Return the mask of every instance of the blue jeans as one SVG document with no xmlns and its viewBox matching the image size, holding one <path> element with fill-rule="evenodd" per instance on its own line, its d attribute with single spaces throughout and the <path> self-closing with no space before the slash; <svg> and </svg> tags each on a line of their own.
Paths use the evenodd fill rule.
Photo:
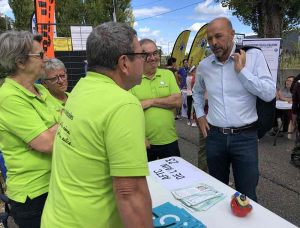
<svg viewBox="0 0 300 228">
<path fill-rule="evenodd" d="M 236 134 L 224 134 L 220 132 L 215 128 L 211 128 L 208 132 L 208 136 L 206 140 L 207 163 L 208 163 L 209 174 L 227 185 L 229 181 L 230 165 L 232 163 L 232 167 L 236 190 L 244 194 L 253 200 L 257 201 L 256 191 L 256 187 L 258 183 L 259 176 L 258 165 L 258 155 L 257 134 L 257 130 L 246 131 Z"/>
</svg>

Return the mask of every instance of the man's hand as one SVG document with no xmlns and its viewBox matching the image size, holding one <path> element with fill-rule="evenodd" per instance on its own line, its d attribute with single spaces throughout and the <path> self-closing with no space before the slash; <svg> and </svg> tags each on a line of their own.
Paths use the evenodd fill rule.
<svg viewBox="0 0 300 228">
<path fill-rule="evenodd" d="M 208 123 L 206 119 L 206 116 L 203 116 L 197 119 L 198 123 L 199 126 L 201 131 L 203 134 L 204 138 L 208 137 L 207 136 L 207 130 L 210 130 Z"/>
<path fill-rule="evenodd" d="M 142 104 L 143 109 L 147 109 L 151 107 L 153 104 L 153 99 L 148 99 L 146 100 L 142 100 L 141 102 L 141 106 Z"/>
<path fill-rule="evenodd" d="M 234 62 L 234 67 L 237 73 L 238 73 L 244 68 L 246 61 L 246 52 L 244 50 L 240 49 L 240 53 L 236 53 L 232 54 L 232 55 Z"/>
</svg>

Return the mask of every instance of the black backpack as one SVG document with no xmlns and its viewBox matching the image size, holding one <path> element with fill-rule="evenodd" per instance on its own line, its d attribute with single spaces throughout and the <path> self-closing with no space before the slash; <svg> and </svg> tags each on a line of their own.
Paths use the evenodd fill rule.
<svg viewBox="0 0 300 228">
<path fill-rule="evenodd" d="M 276 100 L 276 96 L 272 101 L 268 102 L 264 101 L 258 97 L 257 98 L 256 104 L 257 114 L 258 116 L 257 125 L 258 139 L 262 138 L 268 131 L 270 131 L 273 126 L 273 122 L 275 118 Z M 235 52 L 239 52 L 240 48 L 246 52 L 247 50 L 255 48 L 261 50 L 260 48 L 253 46 L 247 46 L 237 45 L 236 48 Z"/>
</svg>

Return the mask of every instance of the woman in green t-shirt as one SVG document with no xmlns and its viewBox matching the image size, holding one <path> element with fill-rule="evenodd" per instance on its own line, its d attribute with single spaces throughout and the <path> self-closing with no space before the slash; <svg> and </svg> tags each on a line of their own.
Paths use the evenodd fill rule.
<svg viewBox="0 0 300 228">
<path fill-rule="evenodd" d="M 44 56 L 43 48 L 41 44 L 42 36 L 35 36 L 28 32 L 24 31 L 8 31 L 0 35 L 0 64 L 9 75 L 5 80 L 0 90 L 0 147 L 3 153 L 6 167 L 7 167 L 7 194 L 10 200 L 12 216 L 20 228 L 25 227 L 35 228 L 40 226 L 40 221 L 42 212 L 48 191 L 51 166 L 51 156 L 54 138 L 57 129 L 60 113 L 62 106 L 42 85 L 35 84 L 36 80 L 45 76 L 44 64 L 47 60 Z"/>
</svg>

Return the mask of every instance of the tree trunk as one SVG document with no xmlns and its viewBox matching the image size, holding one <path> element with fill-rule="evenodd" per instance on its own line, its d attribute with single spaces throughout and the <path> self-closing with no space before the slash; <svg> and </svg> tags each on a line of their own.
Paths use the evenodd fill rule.
<svg viewBox="0 0 300 228">
<path fill-rule="evenodd" d="M 268 0 L 261 0 L 258 4 L 258 11 L 260 16 L 259 18 L 259 22 L 258 37 L 265 38 L 276 38 L 281 37 L 282 33 L 283 19 L 283 14 L 282 9 L 277 3 L 276 5 L 276 1 Z"/>
</svg>

